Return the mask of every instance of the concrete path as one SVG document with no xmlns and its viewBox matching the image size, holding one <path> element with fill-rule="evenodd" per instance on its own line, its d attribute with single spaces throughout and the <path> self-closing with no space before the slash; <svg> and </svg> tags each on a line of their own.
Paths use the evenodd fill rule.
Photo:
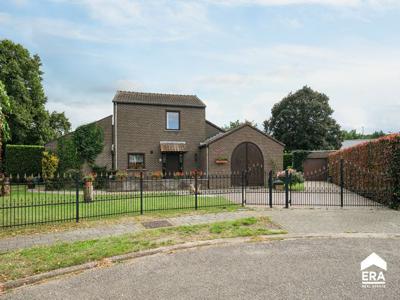
<svg viewBox="0 0 400 300">
<path fill-rule="evenodd" d="M 223 213 L 184 216 L 166 219 L 175 226 L 201 224 L 250 217 L 266 216 L 271 217 L 272 221 L 279 224 L 290 233 L 298 234 L 345 233 L 351 232 L 370 233 L 392 233 L 396 234 L 400 233 L 400 212 L 382 208 L 373 208 L 342 209 L 338 208 L 322 209 L 268 209 L 256 207 L 253 211 L 242 211 Z M 50 245 L 59 242 L 69 242 L 100 238 L 125 234 L 139 231 L 144 229 L 142 225 L 134 220 L 130 222 L 107 225 L 55 233 L 38 234 L 26 236 L 18 236 L 10 238 L 0 239 L 0 252 L 42 245 Z"/>
<path fill-rule="evenodd" d="M 313 239 L 287 240 L 259 243 L 246 243 L 231 245 L 207 247 L 145 257 L 103 268 L 96 268 L 77 275 L 63 277 L 36 285 L 22 287 L 3 295 L 3 299 L 63 299 L 191 299 L 398 299 L 400 294 L 400 242 L 399 238 L 383 239 L 343 238 L 341 239 Z M 384 288 L 363 288 L 359 263 L 374 251 L 387 262 L 387 270 L 384 274 L 387 283 Z"/>
</svg>

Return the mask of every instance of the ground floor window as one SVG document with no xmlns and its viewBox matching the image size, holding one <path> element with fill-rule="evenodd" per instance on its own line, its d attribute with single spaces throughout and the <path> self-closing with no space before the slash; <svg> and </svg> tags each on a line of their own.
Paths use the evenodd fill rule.
<svg viewBox="0 0 400 300">
<path fill-rule="evenodd" d="M 144 169 L 145 167 L 145 154 L 143 153 L 129 153 L 128 156 L 128 169 Z"/>
</svg>

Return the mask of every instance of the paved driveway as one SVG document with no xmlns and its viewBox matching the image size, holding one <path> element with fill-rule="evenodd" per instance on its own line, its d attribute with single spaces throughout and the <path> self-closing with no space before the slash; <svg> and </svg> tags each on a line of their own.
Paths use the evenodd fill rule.
<svg viewBox="0 0 400 300">
<path fill-rule="evenodd" d="M 346 238 L 338 239 L 287 240 L 262 243 L 254 243 L 204 248 L 145 257 L 129 262 L 116 265 L 108 268 L 96 269 L 77 275 L 55 280 L 38 285 L 20 288 L 4 296 L 5 299 L 168 299 L 381 299 L 398 299 L 400 294 L 400 239 L 381 239 Z M 360 262 L 372 252 L 375 252 L 387 261 L 388 269 L 386 276 L 386 288 L 366 289 L 361 287 Z"/>
</svg>

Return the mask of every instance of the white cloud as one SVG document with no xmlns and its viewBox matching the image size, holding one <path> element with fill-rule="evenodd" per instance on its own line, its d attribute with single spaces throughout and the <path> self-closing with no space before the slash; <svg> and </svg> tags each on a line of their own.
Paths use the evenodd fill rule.
<svg viewBox="0 0 400 300">
<path fill-rule="evenodd" d="M 290 92 L 307 85 L 319 91 L 326 93 L 331 99 L 331 105 L 335 111 L 335 116 L 345 128 L 359 128 L 363 127 L 370 131 L 379 129 L 399 131 L 398 118 L 400 114 L 400 105 L 398 99 L 400 92 L 400 58 L 395 50 L 364 44 L 349 48 L 339 49 L 286 44 L 265 48 L 245 49 L 235 52 L 221 55 L 220 59 L 225 59 L 237 69 L 246 69 L 242 72 L 219 73 L 212 75 L 206 75 L 193 80 L 193 89 L 210 91 L 216 96 L 213 100 L 231 104 L 225 106 L 224 112 L 228 115 L 234 115 L 233 119 L 254 119 L 260 124 L 267 117 L 272 106 Z M 211 56 L 214 60 L 218 60 L 217 56 Z"/>
<path fill-rule="evenodd" d="M 209 2 L 217 4 L 232 5 L 256 5 L 275 6 L 294 5 L 315 4 L 319 5 L 338 6 L 346 6 L 350 7 L 355 6 L 362 4 L 363 0 L 208 0 Z"/>
</svg>

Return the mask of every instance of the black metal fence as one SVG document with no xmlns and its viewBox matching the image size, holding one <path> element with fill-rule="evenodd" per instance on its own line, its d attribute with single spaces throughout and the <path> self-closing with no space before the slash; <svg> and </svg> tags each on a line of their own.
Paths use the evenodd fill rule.
<svg viewBox="0 0 400 300">
<path fill-rule="evenodd" d="M 220 207 L 252 205 L 261 205 L 266 207 L 313 206 L 381 206 L 391 195 L 391 185 L 383 179 L 371 180 L 371 184 L 365 184 L 365 176 L 376 176 L 339 162 L 337 167 L 321 169 L 307 174 L 301 174 L 288 170 L 275 174 L 256 167 L 239 173 L 202 175 L 197 173 L 179 175 L 169 179 L 147 176 L 142 173 L 138 176 L 122 178 L 100 174 L 91 181 L 70 177 L 59 177 L 49 180 L 15 177 L 3 182 L 0 200 L 0 227 L 7 227 L 55 222 L 76 221 L 86 219 L 125 214 L 141 214 L 151 211 L 186 209 L 203 209 L 209 207 Z M 263 175 L 263 184 L 259 186 L 250 185 L 248 178 Z M 363 178 L 363 184 L 356 184 L 358 178 Z"/>
</svg>

